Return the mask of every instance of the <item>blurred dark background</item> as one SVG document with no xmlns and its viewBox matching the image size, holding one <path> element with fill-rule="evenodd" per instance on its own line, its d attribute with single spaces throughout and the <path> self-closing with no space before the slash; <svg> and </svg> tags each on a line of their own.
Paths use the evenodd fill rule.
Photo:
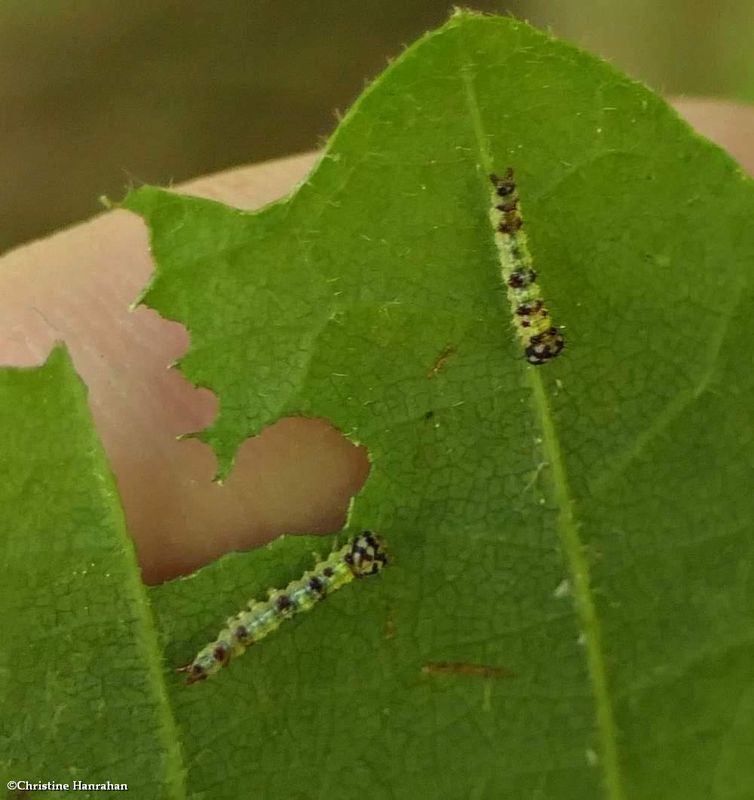
<svg viewBox="0 0 754 800">
<path fill-rule="evenodd" d="M 446 19 L 452 6 L 437 0 L 56 0 L 5 0 L 0 7 L 0 252 L 97 212 L 100 194 L 120 197 L 129 182 L 169 183 L 234 166 L 315 148 L 336 124 L 336 110 L 345 110 L 363 88 L 403 46 Z M 665 94 L 700 94 L 754 101 L 754 3 L 749 0 L 513 0 L 497 2 L 477 1 L 471 8 L 515 15 L 596 52 Z"/>
</svg>

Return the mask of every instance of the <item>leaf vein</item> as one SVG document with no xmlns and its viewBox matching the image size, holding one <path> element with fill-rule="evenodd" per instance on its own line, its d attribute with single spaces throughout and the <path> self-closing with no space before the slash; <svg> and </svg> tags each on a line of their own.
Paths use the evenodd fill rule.
<svg viewBox="0 0 754 800">
<path fill-rule="evenodd" d="M 590 586 L 589 564 L 580 538 L 564 461 L 541 375 L 532 367 L 527 372 L 534 397 L 534 407 L 542 433 L 544 451 L 550 464 L 556 503 L 559 508 L 558 525 L 565 558 L 573 578 L 573 593 L 576 610 L 584 632 L 587 663 L 596 710 L 597 731 L 601 747 L 600 764 L 603 772 L 605 789 L 610 800 L 624 800 L 625 794 L 620 771 L 617 741 L 617 730 L 609 690 L 601 636 L 601 628 Z M 460 36 L 459 65 L 466 99 L 476 140 L 479 159 L 485 175 L 494 172 L 489 145 L 474 87 L 470 61 L 463 49 L 463 40 Z"/>
</svg>

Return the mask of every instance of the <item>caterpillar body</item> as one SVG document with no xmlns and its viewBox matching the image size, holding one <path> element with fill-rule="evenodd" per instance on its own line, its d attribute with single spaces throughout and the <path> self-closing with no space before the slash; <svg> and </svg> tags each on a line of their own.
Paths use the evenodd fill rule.
<svg viewBox="0 0 754 800">
<path fill-rule="evenodd" d="M 502 178 L 494 174 L 489 175 L 493 188 L 494 206 L 491 216 L 495 229 L 496 243 L 501 256 L 502 276 L 506 285 L 513 315 L 514 326 L 523 345 L 526 359 L 530 364 L 539 365 L 549 362 L 561 352 L 566 344 L 561 330 L 554 326 L 542 298 L 523 226 L 523 221 L 513 169 L 509 167 Z"/>
<path fill-rule="evenodd" d="M 179 668 L 178 672 L 186 673 L 186 684 L 190 685 L 203 680 L 221 670 L 230 660 L 277 629 L 283 622 L 298 613 L 311 610 L 316 603 L 354 579 L 378 573 L 388 563 L 383 541 L 371 531 L 364 531 L 299 578 L 291 582 L 283 590 L 271 590 L 266 601 L 250 601 L 247 609 L 230 618 L 215 640 L 200 650 L 191 663 Z"/>
</svg>

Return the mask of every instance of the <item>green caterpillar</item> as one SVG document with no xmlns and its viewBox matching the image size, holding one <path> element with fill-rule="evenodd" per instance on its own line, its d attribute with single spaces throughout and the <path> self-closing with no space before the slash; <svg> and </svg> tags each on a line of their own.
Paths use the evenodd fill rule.
<svg viewBox="0 0 754 800">
<path fill-rule="evenodd" d="M 529 251 L 519 206 L 519 200 L 513 170 L 509 167 L 502 178 L 494 174 L 489 176 L 494 188 L 494 207 L 491 215 L 495 229 L 495 238 L 501 257 L 503 279 L 506 284 L 513 314 L 514 326 L 523 345 L 526 358 L 530 364 L 541 365 L 555 358 L 564 348 L 565 340 L 559 328 L 553 326 L 548 310 L 544 305 Z"/>
<path fill-rule="evenodd" d="M 283 622 L 298 613 L 311 610 L 315 604 L 328 595 L 355 579 L 378 573 L 388 563 L 384 545 L 380 538 L 370 531 L 364 531 L 298 579 L 291 582 L 282 590 L 271 590 L 266 601 L 250 601 L 247 609 L 230 618 L 215 640 L 202 649 L 191 662 L 176 671 L 186 673 L 186 684 L 191 685 L 216 673 L 234 657 L 276 630 Z"/>
</svg>

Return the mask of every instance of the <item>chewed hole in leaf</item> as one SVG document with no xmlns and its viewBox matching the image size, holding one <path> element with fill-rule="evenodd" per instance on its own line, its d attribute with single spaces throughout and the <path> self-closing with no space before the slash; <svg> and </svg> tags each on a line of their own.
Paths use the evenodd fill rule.
<svg viewBox="0 0 754 800">
<path fill-rule="evenodd" d="M 354 444 L 322 418 L 287 417 L 264 429 L 259 436 L 248 439 L 239 449 L 232 471 L 222 486 L 211 482 L 209 473 L 203 486 L 194 487 L 201 499 L 186 518 L 179 542 L 171 541 L 159 528 L 160 513 L 153 508 L 154 536 L 139 541 L 138 548 L 145 581 L 154 584 L 192 572 L 228 552 L 253 548 L 264 544 L 283 534 L 328 534 L 343 528 L 351 498 L 364 486 L 369 470 L 366 448 Z M 180 446 L 206 449 L 204 444 L 187 440 Z"/>
</svg>

